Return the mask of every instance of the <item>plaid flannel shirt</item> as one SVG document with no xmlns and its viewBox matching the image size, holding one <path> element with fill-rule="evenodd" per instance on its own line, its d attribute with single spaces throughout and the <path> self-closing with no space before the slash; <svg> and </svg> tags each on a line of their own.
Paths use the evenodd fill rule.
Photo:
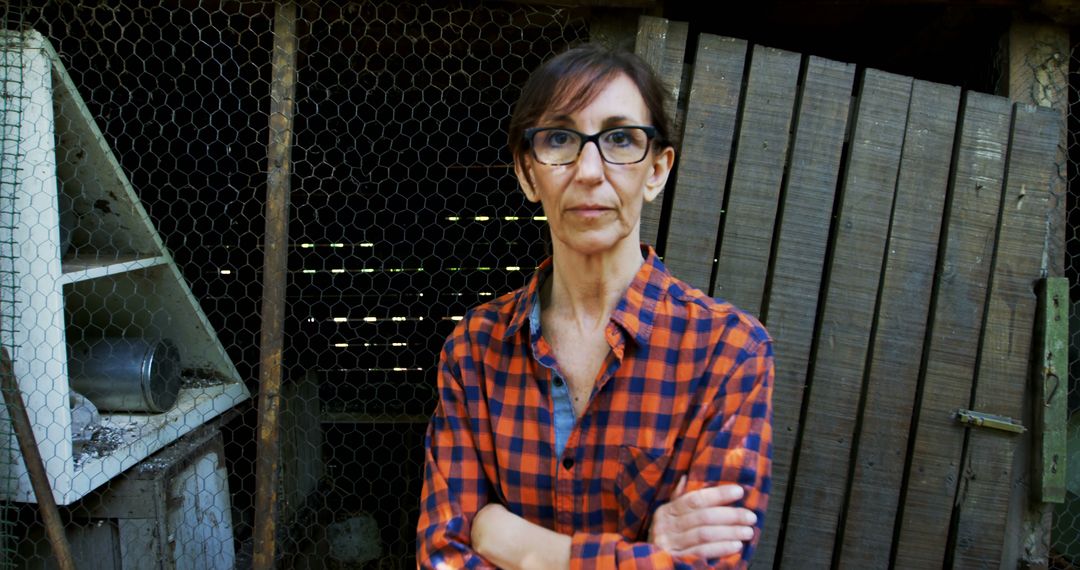
<svg viewBox="0 0 1080 570">
<path fill-rule="evenodd" d="M 550 273 L 551 259 L 544 262 L 525 287 L 469 311 L 443 346 L 438 373 L 439 402 L 428 428 L 417 548 L 418 566 L 425 568 L 492 568 L 470 545 L 471 518 L 486 504 L 497 501 L 522 518 L 572 537 L 571 568 L 721 568 L 746 566 L 761 535 L 770 487 L 773 359 L 771 339 L 757 319 L 672 277 L 650 247 L 647 257 L 612 315 L 605 333 L 611 348 L 584 413 L 577 419 L 561 456 L 556 456 L 551 382 L 558 363 L 545 339 L 531 336 L 528 322 L 543 276 Z M 646 541 L 653 512 L 668 500 L 682 475 L 688 475 L 687 491 L 724 482 L 739 483 L 745 490 L 744 498 L 736 503 L 757 513 L 755 537 L 740 553 L 718 560 L 673 556 Z"/>
</svg>

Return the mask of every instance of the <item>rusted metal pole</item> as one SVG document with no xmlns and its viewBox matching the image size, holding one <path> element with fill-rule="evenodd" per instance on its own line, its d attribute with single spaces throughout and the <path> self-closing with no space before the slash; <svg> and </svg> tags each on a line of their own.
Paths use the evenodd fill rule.
<svg viewBox="0 0 1080 570">
<path fill-rule="evenodd" d="M 75 566 L 48 478 L 14 372 L 10 358 L 6 348 L 0 348 L 0 387 L 16 437 L 45 526 L 46 533 L 59 567 L 63 570 L 74 570 Z"/>
<path fill-rule="evenodd" d="M 259 389 L 253 567 L 261 570 L 274 568 L 277 512 L 277 499 L 279 456 L 279 418 L 281 386 L 289 207 L 291 184 L 291 158 L 297 51 L 296 22 L 296 4 L 290 0 L 277 3 L 275 15 L 270 96 L 268 165 L 261 335 L 260 344 L 260 385 Z"/>
</svg>

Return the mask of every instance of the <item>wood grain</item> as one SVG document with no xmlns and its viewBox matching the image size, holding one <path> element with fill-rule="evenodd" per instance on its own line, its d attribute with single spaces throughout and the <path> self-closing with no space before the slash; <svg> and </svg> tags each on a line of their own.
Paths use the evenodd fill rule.
<svg viewBox="0 0 1080 570">
<path fill-rule="evenodd" d="M 1042 275 L 1043 239 L 1046 235 L 1051 202 L 1052 177 L 1056 177 L 1056 156 L 1059 137 L 1059 116 L 1053 111 L 1028 105 L 1017 105 L 1015 109 L 1000 227 L 974 398 L 974 410 L 1016 418 L 1024 417 L 1036 304 L 1035 284 Z M 1013 453 L 1023 440 L 990 430 L 970 430 L 958 513 L 955 566 L 964 567 L 1000 564 L 1011 489 L 1026 486 L 1026 472 L 1013 473 Z"/>
<path fill-rule="evenodd" d="M 771 251 L 780 190 L 788 149 L 801 57 L 797 54 L 756 45 L 753 51 L 726 212 L 722 216 L 723 231 L 717 270 L 716 284 L 711 293 L 723 298 L 756 315 L 760 315 Z"/>
<path fill-rule="evenodd" d="M 687 116 L 679 162 L 679 174 L 673 199 L 664 262 L 677 277 L 702 290 L 708 290 L 712 273 L 716 242 L 733 144 L 735 124 L 742 83 L 747 46 L 745 41 L 704 34 L 700 36 L 688 101 Z"/>
<path fill-rule="evenodd" d="M 959 141 L 943 229 L 946 236 L 934 307 L 916 428 L 895 555 L 896 566 L 900 568 L 940 567 L 944 560 L 965 432 L 954 420 L 955 410 L 969 407 L 970 398 L 1001 195 L 1010 117 L 1009 103 L 1003 98 L 969 92 L 965 96 Z"/>
<path fill-rule="evenodd" d="M 665 109 L 673 124 L 677 123 L 676 111 L 682 83 L 683 71 L 683 62 L 688 32 L 688 22 L 673 22 L 666 19 L 643 15 L 640 19 L 635 45 L 635 53 L 642 57 L 653 69 L 667 89 L 667 98 L 665 102 Z M 643 207 L 641 215 L 641 229 L 640 238 L 644 243 L 656 244 L 659 230 L 663 200 L 662 196 Z"/>
<path fill-rule="evenodd" d="M 797 463 L 781 566 L 788 568 L 822 568 L 830 565 L 847 485 L 848 464 L 878 294 L 886 236 L 900 162 L 912 83 L 912 79 L 869 69 L 864 74 L 843 188 L 831 265 L 808 396 L 809 400 Z"/>
<path fill-rule="evenodd" d="M 774 339 L 777 373 L 774 391 L 772 492 L 763 535 L 754 556 L 754 567 L 771 568 L 784 509 L 795 442 L 798 431 L 829 231 L 855 76 L 855 65 L 810 56 L 807 62 L 788 167 L 789 171 L 778 229 L 772 288 L 768 293 L 767 327 Z"/>
<path fill-rule="evenodd" d="M 839 561 L 840 568 L 887 568 L 906 458 L 909 429 L 919 376 L 942 218 L 959 110 L 960 88 L 918 81 L 914 82 L 889 237 L 864 403 Z"/>
</svg>

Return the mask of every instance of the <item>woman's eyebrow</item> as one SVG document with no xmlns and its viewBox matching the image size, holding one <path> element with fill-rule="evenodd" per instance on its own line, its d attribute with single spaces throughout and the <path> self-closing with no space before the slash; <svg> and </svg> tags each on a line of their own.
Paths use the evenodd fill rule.
<svg viewBox="0 0 1080 570">
<path fill-rule="evenodd" d="M 640 121 L 624 115 L 614 115 L 605 118 L 601 123 L 601 129 L 603 129 L 631 124 L 639 124 Z M 577 125 L 576 121 L 569 115 L 565 114 L 559 114 L 548 117 L 544 117 L 540 123 L 543 125 L 551 125 L 572 127 Z"/>
<path fill-rule="evenodd" d="M 561 126 L 574 125 L 575 123 L 569 114 L 559 114 L 557 115 L 547 116 L 541 117 L 541 120 L 537 122 L 541 125 L 547 125 L 556 124 Z"/>
<path fill-rule="evenodd" d="M 615 115 L 617 116 L 606 117 L 602 123 L 603 128 L 605 128 L 630 124 L 638 124 L 639 121 L 623 115 Z"/>
</svg>

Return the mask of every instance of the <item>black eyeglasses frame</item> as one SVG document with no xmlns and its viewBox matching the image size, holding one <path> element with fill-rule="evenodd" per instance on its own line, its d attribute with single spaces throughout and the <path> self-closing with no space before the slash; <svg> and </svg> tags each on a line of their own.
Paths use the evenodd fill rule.
<svg viewBox="0 0 1080 570">
<path fill-rule="evenodd" d="M 565 127 L 534 127 L 525 129 L 523 135 L 525 145 L 529 150 L 535 160 L 541 164 L 552 166 L 563 166 L 575 163 L 580 157 L 585 145 L 590 142 L 594 143 L 603 161 L 610 164 L 619 165 L 637 164 L 643 161 L 648 155 L 649 148 L 658 135 L 658 130 L 654 126 L 638 125 L 621 125 L 600 130 L 592 135 L 587 135 L 577 130 Z M 599 142 L 601 136 L 611 131 L 631 128 L 641 130 L 646 134 L 647 140 L 646 149 L 641 158 L 631 162 L 612 162 L 606 157 Z M 534 136 L 538 133 L 553 130 L 567 131 L 578 135 L 580 139 L 580 146 L 572 161 L 560 163 L 548 163 L 543 161 L 537 156 L 533 143 Z"/>
</svg>

